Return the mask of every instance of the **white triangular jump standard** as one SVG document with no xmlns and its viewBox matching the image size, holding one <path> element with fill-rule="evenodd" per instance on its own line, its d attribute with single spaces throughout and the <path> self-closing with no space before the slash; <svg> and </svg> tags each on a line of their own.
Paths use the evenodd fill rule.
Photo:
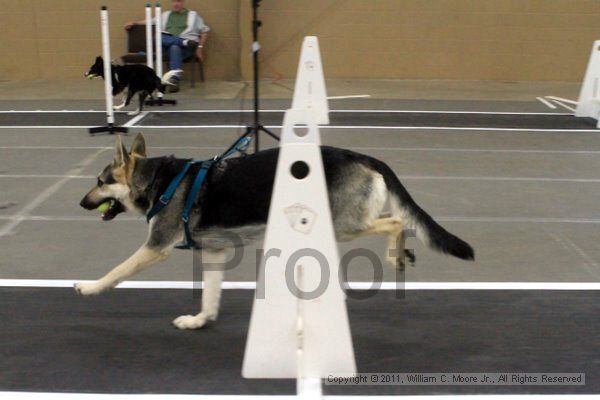
<svg viewBox="0 0 600 400">
<path fill-rule="evenodd" d="M 590 117 L 598 120 L 598 128 L 600 128 L 600 39 L 594 42 L 585 76 L 579 97 L 575 114 L 578 117 Z"/>
<path fill-rule="evenodd" d="M 538 100 L 551 109 L 563 108 L 574 113 L 575 117 L 585 117 L 592 118 L 597 120 L 597 128 L 600 128 L 600 39 L 594 42 L 586 71 L 579 95 L 578 101 L 554 96 L 549 96 L 537 97 Z"/>
<path fill-rule="evenodd" d="M 292 103 L 292 109 L 304 109 L 309 111 L 314 117 L 317 124 L 329 124 L 329 108 L 319 46 L 317 37 L 309 37 L 304 39 L 299 65 L 298 74 L 295 85 L 294 95 Z"/>
<path fill-rule="evenodd" d="M 344 295 L 339 279 L 339 257 L 334 233 L 320 148 L 319 123 L 328 123 L 328 111 L 324 79 L 317 38 L 306 37 L 303 44 L 292 108 L 285 113 L 276 175 L 265 238 L 264 255 L 258 275 L 257 289 L 250 324 L 242 372 L 245 378 L 298 378 L 298 395 L 321 395 L 320 379 L 330 374 L 351 374 L 356 372 L 354 354 Z"/>
</svg>

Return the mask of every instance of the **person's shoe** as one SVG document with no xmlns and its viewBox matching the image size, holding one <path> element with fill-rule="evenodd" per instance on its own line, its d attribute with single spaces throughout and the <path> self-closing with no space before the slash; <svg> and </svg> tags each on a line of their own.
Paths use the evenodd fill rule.
<svg viewBox="0 0 600 400">
<path fill-rule="evenodd" d="M 170 93 L 175 93 L 179 92 L 180 88 L 179 87 L 180 80 L 175 77 L 171 77 L 173 78 L 169 79 L 169 85 L 167 86 L 169 94 Z"/>
</svg>

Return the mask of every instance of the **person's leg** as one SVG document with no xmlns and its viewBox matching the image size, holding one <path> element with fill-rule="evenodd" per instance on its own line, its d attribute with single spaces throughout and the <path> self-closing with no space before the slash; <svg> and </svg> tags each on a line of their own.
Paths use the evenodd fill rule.
<svg viewBox="0 0 600 400">
<path fill-rule="evenodd" d="M 182 68 L 183 60 L 183 48 L 177 45 L 171 45 L 169 48 L 169 69 L 172 70 L 177 70 Z"/>
<path fill-rule="evenodd" d="M 176 36 L 170 35 L 168 35 L 164 34 L 166 35 L 161 35 L 161 40 L 163 47 L 168 47 L 172 45 L 177 45 L 183 47 L 184 45 L 184 39 L 181 38 Z"/>
<path fill-rule="evenodd" d="M 183 62 L 183 56 L 184 40 L 179 37 L 167 35 L 163 35 L 161 38 L 163 49 L 168 55 L 169 59 L 169 70 L 181 69 Z"/>
</svg>

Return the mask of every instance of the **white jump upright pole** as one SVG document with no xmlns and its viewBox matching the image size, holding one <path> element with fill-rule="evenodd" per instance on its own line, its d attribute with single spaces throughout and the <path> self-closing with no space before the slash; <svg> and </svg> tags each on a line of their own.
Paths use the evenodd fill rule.
<svg viewBox="0 0 600 400">
<path fill-rule="evenodd" d="M 111 61 L 110 46 L 109 23 L 108 9 L 104 6 L 101 10 L 101 23 L 102 45 L 103 63 L 104 69 L 105 97 L 107 116 L 107 121 L 109 125 L 114 124 L 114 115 L 112 89 L 112 76 Z"/>
<path fill-rule="evenodd" d="M 320 147 L 319 124 L 329 124 L 327 99 L 317 37 L 306 37 L 303 44 L 292 108 L 285 113 L 275 180 L 266 231 L 263 258 L 261 262 L 242 370 L 244 378 L 297 378 L 297 395 L 303 399 L 321 397 L 321 379 L 331 374 L 350 375 L 356 373 L 354 352 L 345 302 L 345 296 L 339 280 L 339 261 Z"/>
<path fill-rule="evenodd" d="M 162 12 L 161 8 L 160 3 L 156 3 L 155 12 L 155 17 L 156 21 L 155 28 L 155 35 L 156 57 L 156 72 L 159 77 L 163 77 L 163 65 L 162 42 Z M 158 93 L 158 97 L 160 100 L 163 96 L 162 93 Z"/>
<path fill-rule="evenodd" d="M 105 98 L 107 118 L 107 125 L 103 127 L 95 127 L 88 129 L 91 134 L 106 132 L 113 134 L 116 132 L 121 132 L 125 133 L 129 129 L 122 127 L 118 127 L 114 125 L 115 120 L 114 116 L 112 88 L 112 72 L 110 48 L 109 21 L 108 11 L 106 6 L 102 6 L 100 11 L 101 25 L 102 48 L 104 73 Z"/>
<path fill-rule="evenodd" d="M 155 42 L 156 66 L 155 70 L 158 77 L 163 78 L 163 65 L 162 42 L 162 11 L 160 3 L 156 3 L 155 8 Z M 157 99 L 153 99 L 147 100 L 145 104 L 152 106 L 154 105 L 159 106 L 166 104 L 176 105 L 177 104 L 176 100 L 169 100 L 162 98 L 164 97 L 162 93 L 158 91 Z"/>
<path fill-rule="evenodd" d="M 154 52 L 153 43 L 152 20 L 152 7 L 150 3 L 146 3 L 145 14 L 146 27 L 145 25 L 146 33 L 146 52 L 147 66 L 152 69 L 154 69 Z"/>
</svg>

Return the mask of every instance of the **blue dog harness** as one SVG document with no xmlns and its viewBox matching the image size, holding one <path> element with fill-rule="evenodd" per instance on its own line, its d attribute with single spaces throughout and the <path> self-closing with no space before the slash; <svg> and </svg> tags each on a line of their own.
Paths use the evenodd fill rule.
<svg viewBox="0 0 600 400">
<path fill-rule="evenodd" d="M 192 237 L 189 225 L 189 219 L 192 208 L 197 197 L 202 187 L 202 185 L 210 169 L 215 163 L 224 159 L 238 152 L 243 153 L 251 141 L 250 137 L 242 136 L 227 150 L 220 155 L 208 160 L 200 161 L 189 160 L 179 173 L 171 182 L 165 191 L 151 208 L 146 217 L 148 222 L 164 208 L 168 205 L 180 184 L 186 176 L 192 165 L 201 164 L 200 168 L 187 195 L 183 211 L 181 217 L 184 225 L 185 243 L 176 247 L 180 249 L 186 249 L 199 248 Z"/>
</svg>

